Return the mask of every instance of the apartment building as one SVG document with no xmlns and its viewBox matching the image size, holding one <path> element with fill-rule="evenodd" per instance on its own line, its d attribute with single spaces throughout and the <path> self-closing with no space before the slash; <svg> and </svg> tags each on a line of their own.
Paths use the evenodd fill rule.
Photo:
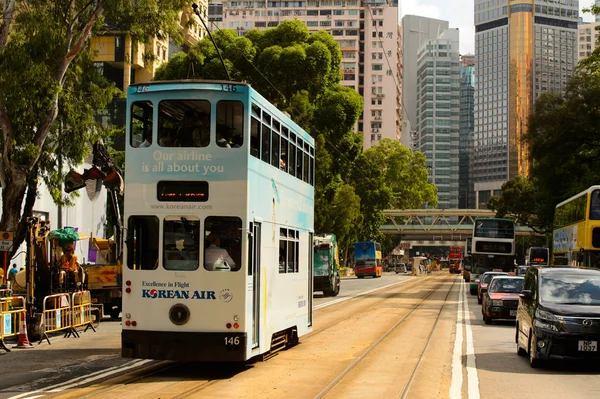
<svg viewBox="0 0 600 399">
<path fill-rule="evenodd" d="M 445 209 L 458 208 L 459 200 L 459 127 L 460 105 L 460 74 L 459 33 L 458 29 L 448 29 L 441 32 L 437 38 L 423 41 L 420 46 L 417 53 L 416 100 L 416 148 L 425 154 L 427 166 L 429 171 L 429 181 L 437 186 L 438 192 L 438 208 Z"/>
<path fill-rule="evenodd" d="M 595 22 L 585 23 L 580 23 L 578 26 L 578 55 L 577 59 L 580 61 L 590 56 L 594 50 L 598 47 L 599 33 L 600 33 L 597 29 L 600 24 L 600 20 Z M 596 17 L 597 19 L 600 17 Z"/>
<path fill-rule="evenodd" d="M 253 29 L 266 29 L 275 27 L 285 20 L 296 18 L 304 22 L 310 31 L 326 30 L 339 42 L 343 57 L 341 66 L 342 80 L 341 84 L 356 90 L 364 97 L 364 110 L 362 118 L 358 121 L 357 130 L 363 132 L 363 149 L 370 148 L 384 138 L 399 140 L 400 136 L 397 119 L 400 98 L 397 89 L 399 77 L 398 67 L 398 0 L 318 0 L 296 1 L 234 1 L 224 0 L 210 3 L 209 18 L 211 26 L 236 30 L 241 37 Z"/>
<path fill-rule="evenodd" d="M 477 207 L 484 207 L 490 197 L 501 192 L 501 187 L 504 182 L 517 175 L 529 175 L 531 166 L 531 159 L 527 143 L 523 138 L 527 128 L 527 120 L 535 101 L 542 93 L 550 91 L 563 92 L 577 62 L 577 43 L 579 2 L 571 0 L 530 0 L 500 1 L 475 0 L 474 14 L 475 26 L 476 73 L 477 87 L 475 93 L 475 127 L 473 145 L 473 166 L 472 170 Z"/>
</svg>

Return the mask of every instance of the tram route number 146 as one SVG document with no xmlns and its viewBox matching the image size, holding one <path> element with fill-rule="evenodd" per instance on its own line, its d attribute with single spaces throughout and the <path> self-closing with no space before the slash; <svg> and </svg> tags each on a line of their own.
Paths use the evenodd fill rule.
<svg viewBox="0 0 600 399">
<path fill-rule="evenodd" d="M 225 342 L 225 345 L 239 345 L 240 343 L 240 337 L 226 337 L 224 338 Z"/>
</svg>

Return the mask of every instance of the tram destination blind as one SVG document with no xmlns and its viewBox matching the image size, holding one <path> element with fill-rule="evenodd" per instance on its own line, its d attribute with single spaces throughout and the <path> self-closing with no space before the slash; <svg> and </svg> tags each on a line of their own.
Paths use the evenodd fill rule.
<svg viewBox="0 0 600 399">
<path fill-rule="evenodd" d="M 160 181 L 157 185 L 157 200 L 163 202 L 204 202 L 208 201 L 209 195 L 209 185 L 207 181 Z"/>
</svg>

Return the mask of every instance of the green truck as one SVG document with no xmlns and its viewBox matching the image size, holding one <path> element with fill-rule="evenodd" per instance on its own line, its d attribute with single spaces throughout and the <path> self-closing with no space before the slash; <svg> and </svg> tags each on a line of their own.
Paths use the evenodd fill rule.
<svg viewBox="0 0 600 399">
<path fill-rule="evenodd" d="M 326 234 L 326 235 L 314 237 L 314 272 L 313 276 L 314 282 L 313 287 L 313 291 L 322 291 L 325 296 L 338 296 L 340 288 L 339 257 L 336 236 L 333 234 Z"/>
</svg>

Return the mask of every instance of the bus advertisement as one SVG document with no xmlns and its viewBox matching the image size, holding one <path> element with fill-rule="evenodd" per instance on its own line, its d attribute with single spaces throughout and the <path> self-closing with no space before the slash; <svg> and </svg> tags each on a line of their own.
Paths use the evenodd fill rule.
<svg viewBox="0 0 600 399">
<path fill-rule="evenodd" d="M 472 268 L 470 278 L 470 293 L 476 296 L 480 275 L 488 271 L 514 272 L 515 268 L 515 221 L 510 219 L 490 218 L 477 218 L 474 223 L 473 227 L 471 255 L 472 259 Z"/>
<path fill-rule="evenodd" d="M 186 361 L 243 361 L 291 346 L 312 329 L 314 204 L 314 139 L 249 85 L 235 81 L 155 81 L 129 86 L 127 95 L 124 218 L 126 226 L 126 245 L 124 249 L 123 290 L 122 356 L 128 358 Z"/>
<path fill-rule="evenodd" d="M 354 260 L 355 275 L 359 278 L 363 278 L 366 276 L 381 277 L 383 272 L 382 253 L 380 244 L 376 242 L 360 242 L 355 243 Z"/>
<path fill-rule="evenodd" d="M 452 274 L 458 274 L 460 273 L 463 260 L 463 247 L 459 246 L 450 246 L 449 251 L 448 259 L 449 267 L 449 272 Z"/>
<path fill-rule="evenodd" d="M 553 265 L 566 265 L 596 267 L 600 267 L 600 185 L 595 185 L 556 205 L 554 217 L 553 244 Z"/>
</svg>

